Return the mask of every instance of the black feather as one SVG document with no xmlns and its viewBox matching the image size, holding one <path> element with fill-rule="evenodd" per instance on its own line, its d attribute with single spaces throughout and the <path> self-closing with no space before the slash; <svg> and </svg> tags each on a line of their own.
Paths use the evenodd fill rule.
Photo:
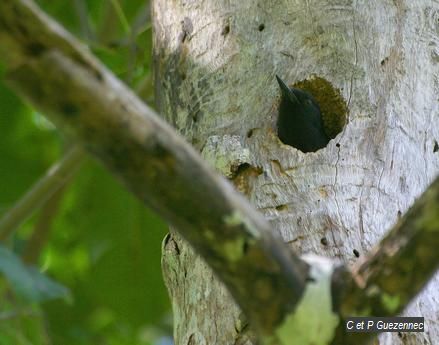
<svg viewBox="0 0 439 345">
<path fill-rule="evenodd" d="M 281 100 L 279 108 L 279 115 L 277 123 L 278 135 L 279 139 L 285 144 L 292 146 L 304 152 L 314 152 L 326 146 L 329 141 L 329 139 L 325 132 L 320 109 L 318 104 L 310 94 L 302 90 L 288 87 L 276 74 L 277 80 L 281 89 Z"/>
</svg>

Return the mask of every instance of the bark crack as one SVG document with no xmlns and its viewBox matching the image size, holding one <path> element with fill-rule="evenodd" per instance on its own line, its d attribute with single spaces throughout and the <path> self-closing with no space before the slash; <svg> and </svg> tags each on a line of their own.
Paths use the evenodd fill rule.
<svg viewBox="0 0 439 345">
<path fill-rule="evenodd" d="M 349 95 L 347 104 L 348 111 L 349 109 L 349 108 L 353 92 L 353 88 L 355 72 L 358 64 L 358 50 L 356 33 L 356 29 L 355 27 L 356 23 L 356 19 L 355 15 L 356 11 L 356 8 L 352 11 L 352 27 L 353 31 L 354 47 L 354 55 L 355 59 L 354 60 L 354 66 L 351 77 L 350 84 Z M 349 119 L 350 114 L 350 110 L 347 113 L 347 120 L 346 124 L 349 123 L 350 117 Z M 356 6 L 357 8 L 357 3 L 355 1 L 355 8 Z"/>
</svg>

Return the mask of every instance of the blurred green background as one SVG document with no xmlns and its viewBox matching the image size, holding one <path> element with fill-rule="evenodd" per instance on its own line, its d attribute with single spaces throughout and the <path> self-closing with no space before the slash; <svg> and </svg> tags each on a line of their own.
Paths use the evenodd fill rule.
<svg viewBox="0 0 439 345">
<path fill-rule="evenodd" d="M 89 157 L 69 184 L 53 197 L 14 233 L 7 243 L 2 243 L 3 253 L 0 257 L 0 265 L 4 269 L 11 268 L 18 280 L 11 281 L 10 275 L 0 273 L 0 344 L 76 344 L 171 344 L 171 315 L 170 306 L 160 272 L 160 245 L 166 231 L 166 225 L 134 198 L 99 164 Z M 84 43 L 120 78 L 133 88 L 148 104 L 153 105 L 151 62 L 152 51 L 149 1 L 131 0 L 77 0 L 63 1 L 39 0 L 38 4 Z M 53 163 L 59 160 L 68 144 L 44 117 L 19 99 L 4 83 L 4 72 L 1 66 L 0 91 L 0 218 L 38 180 Z M 39 280 L 29 281 L 24 279 L 26 267 L 14 261 L 18 257 L 34 263 L 35 267 L 52 281 Z M 31 298 L 24 291 L 34 291 L 37 283 L 53 294 L 50 298 Z M 29 254 L 32 235 L 40 232 L 49 234 L 42 238 L 42 248 Z M 71 292 L 66 294 L 63 286 Z"/>
</svg>

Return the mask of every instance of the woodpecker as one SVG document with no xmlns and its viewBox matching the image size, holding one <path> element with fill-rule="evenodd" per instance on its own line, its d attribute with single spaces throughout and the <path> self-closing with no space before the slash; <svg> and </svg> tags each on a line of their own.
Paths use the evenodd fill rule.
<svg viewBox="0 0 439 345">
<path fill-rule="evenodd" d="M 308 152 L 314 152 L 326 146 L 329 141 L 329 139 L 325 132 L 321 112 L 318 104 L 310 94 L 302 90 L 290 87 L 285 84 L 280 77 L 276 75 L 281 91 L 281 100 L 279 108 L 279 114 L 277 123 L 278 137 L 283 143 L 294 147 L 305 153 Z"/>
</svg>

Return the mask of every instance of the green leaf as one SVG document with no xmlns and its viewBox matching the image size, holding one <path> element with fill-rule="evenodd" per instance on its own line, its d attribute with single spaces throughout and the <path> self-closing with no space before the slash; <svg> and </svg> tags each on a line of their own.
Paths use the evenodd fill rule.
<svg viewBox="0 0 439 345">
<path fill-rule="evenodd" d="M 62 298 L 69 298 L 69 293 L 68 289 L 52 280 L 33 267 L 27 267 L 22 262 L 12 251 L 0 245 L 0 270 L 6 278 L 10 284 L 10 287 L 21 297 L 30 302 L 40 302 L 51 299 Z"/>
</svg>

